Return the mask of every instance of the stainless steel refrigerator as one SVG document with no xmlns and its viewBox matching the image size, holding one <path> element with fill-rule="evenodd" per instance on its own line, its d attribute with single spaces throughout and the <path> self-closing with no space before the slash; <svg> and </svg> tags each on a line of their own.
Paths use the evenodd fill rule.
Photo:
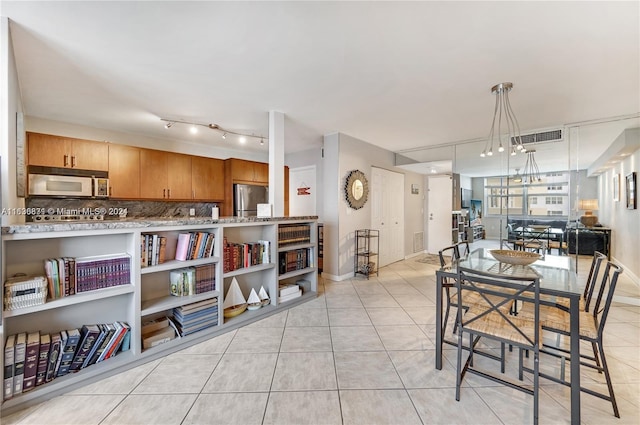
<svg viewBox="0 0 640 425">
<path fill-rule="evenodd" d="M 260 185 L 234 184 L 234 204 L 233 215 L 235 216 L 242 217 L 257 216 L 257 205 L 261 203 L 268 203 L 268 187 Z"/>
</svg>

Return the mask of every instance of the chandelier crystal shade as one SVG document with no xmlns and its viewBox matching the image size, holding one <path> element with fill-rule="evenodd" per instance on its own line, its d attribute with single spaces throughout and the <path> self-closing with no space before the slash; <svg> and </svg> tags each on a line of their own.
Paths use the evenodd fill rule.
<svg viewBox="0 0 640 425">
<path fill-rule="evenodd" d="M 510 103 L 509 98 L 509 93 L 513 87 L 512 82 L 498 83 L 490 89 L 496 96 L 494 115 L 490 132 L 485 147 L 480 156 L 483 157 L 493 155 L 493 148 L 495 144 L 499 153 L 509 148 L 511 155 L 515 155 L 518 150 L 525 151 L 521 138 L 519 125 Z"/>
</svg>

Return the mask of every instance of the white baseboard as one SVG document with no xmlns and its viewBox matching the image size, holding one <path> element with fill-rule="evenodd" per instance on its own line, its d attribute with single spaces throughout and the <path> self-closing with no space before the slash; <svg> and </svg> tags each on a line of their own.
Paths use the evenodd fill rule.
<svg viewBox="0 0 640 425">
<path fill-rule="evenodd" d="M 405 260 L 421 255 L 428 253 L 426 252 L 428 251 L 424 250 L 422 251 L 408 255 L 407 254 L 404 258 Z"/>
<path fill-rule="evenodd" d="M 341 281 L 353 278 L 354 276 L 353 272 L 346 274 L 338 276 L 326 273 L 327 272 L 322 272 L 321 275 L 322 278 L 327 279 L 333 281 Z"/>
<path fill-rule="evenodd" d="M 624 269 L 624 273 L 635 285 L 640 286 L 640 278 L 629 270 L 623 263 L 619 261 L 614 257 L 612 257 L 612 259 L 615 263 L 619 265 Z"/>
</svg>

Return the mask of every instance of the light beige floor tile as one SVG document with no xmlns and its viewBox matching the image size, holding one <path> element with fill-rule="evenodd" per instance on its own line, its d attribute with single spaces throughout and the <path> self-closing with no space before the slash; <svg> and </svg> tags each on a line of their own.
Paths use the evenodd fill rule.
<svg viewBox="0 0 640 425">
<path fill-rule="evenodd" d="M 376 325 L 393 325 L 414 324 L 414 323 L 410 316 L 401 308 L 367 308 L 367 311 L 373 324 Z"/>
<path fill-rule="evenodd" d="M 162 362 L 161 358 L 110 377 L 101 380 L 95 383 L 91 384 L 69 393 L 73 395 L 88 394 L 128 394 Z"/>
<path fill-rule="evenodd" d="M 400 306 L 404 308 L 411 307 L 426 307 L 434 305 L 433 301 L 432 301 L 425 296 L 420 294 L 421 295 L 416 295 L 394 294 L 393 296 Z"/>
<path fill-rule="evenodd" d="M 326 351 L 332 351 L 332 346 L 329 326 L 323 327 L 288 327 L 285 329 L 280 352 L 303 352 Z"/>
<path fill-rule="evenodd" d="M 354 308 L 350 309 L 328 309 L 329 326 L 368 326 L 372 325 L 371 321 L 365 309 L 363 308 Z"/>
<path fill-rule="evenodd" d="M 370 425 L 379 424 L 401 424 L 405 425 L 422 423 L 406 391 L 404 390 L 340 390 L 340 397 L 344 424 L 366 424 Z"/>
<path fill-rule="evenodd" d="M 489 406 L 472 390 L 464 389 L 464 395 L 459 402 L 455 400 L 455 386 L 454 388 L 420 389 L 408 390 L 409 395 L 422 420 L 426 424 L 502 424 L 499 418 L 494 414 Z"/>
<path fill-rule="evenodd" d="M 43 403 L 36 409 L 19 422 L 20 424 L 37 425 L 75 425 L 73 424 L 84 425 L 98 424 L 126 397 L 123 395 L 69 395 L 54 398 Z M 4 417 L 2 422 L 4 425 Z"/>
<path fill-rule="evenodd" d="M 388 294 L 384 295 L 380 294 L 374 295 L 360 295 L 360 299 L 362 303 L 365 308 L 393 307 L 400 307 L 397 301 L 392 296 Z"/>
<path fill-rule="evenodd" d="M 326 297 L 324 293 L 322 294 L 318 294 L 316 298 L 312 300 L 304 302 L 304 303 L 294 307 L 290 310 L 297 309 L 304 309 L 323 308 L 327 308 L 326 299 Z"/>
<path fill-rule="evenodd" d="M 196 355 L 174 356 L 166 357 L 148 376 L 143 379 L 133 392 L 137 394 L 196 393 L 200 392 L 220 359 L 221 354 L 214 354 L 210 355 Z"/>
<path fill-rule="evenodd" d="M 271 389 L 273 391 L 291 391 L 314 390 L 333 390 L 337 389 L 334 361 L 332 353 L 328 352 L 316 352 L 312 353 L 280 353 L 278 359 Z"/>
<path fill-rule="evenodd" d="M 326 302 L 327 308 L 361 308 L 363 307 L 362 303 L 357 295 L 338 295 L 331 297 L 327 297 Z"/>
<path fill-rule="evenodd" d="M 211 376 L 202 390 L 203 393 L 224 392 L 250 392 L 269 391 L 273 377 L 277 358 L 277 353 L 227 353 L 222 358 Z"/>
<path fill-rule="evenodd" d="M 350 351 L 373 351 L 384 350 L 384 347 L 374 327 L 372 326 L 347 326 L 343 327 L 331 327 L 331 336 L 334 352 Z"/>
<path fill-rule="evenodd" d="M 357 292 L 358 296 L 369 295 L 388 295 L 388 291 L 384 287 L 384 286 L 377 282 L 373 281 L 365 282 L 367 281 L 358 281 L 353 283 L 353 285 Z"/>
<path fill-rule="evenodd" d="M 441 370 L 435 369 L 435 350 L 426 350 L 422 351 L 389 351 L 390 357 L 403 383 L 405 388 L 455 388 L 456 380 L 455 368 L 445 367 Z"/>
<path fill-rule="evenodd" d="M 207 354 L 224 353 L 234 336 L 235 336 L 236 330 L 231 331 L 212 338 L 182 350 L 177 353 L 190 354 Z"/>
<path fill-rule="evenodd" d="M 346 296 L 355 296 L 358 294 L 352 284 L 348 283 L 338 283 L 340 284 L 325 285 L 325 295 L 328 299 L 331 298 Z"/>
<path fill-rule="evenodd" d="M 8 415 L 6 414 L 0 413 L 0 417 L 2 425 L 15 425 L 20 423 L 20 422 L 45 405 L 45 403 L 41 403 L 24 409 L 22 409 L 16 412 Z"/>
<path fill-rule="evenodd" d="M 231 425 L 240 424 L 244 425 L 261 424 L 264 416 L 267 401 L 269 393 L 263 392 L 261 393 L 234 393 L 212 394 L 201 394 L 197 399 L 184 421 L 181 425 Z"/>
<path fill-rule="evenodd" d="M 303 392 L 271 392 L 269 397 L 263 425 L 296 425 L 315 424 L 338 425 L 342 424 L 340 412 L 340 403 L 337 391 L 307 391 Z"/>
<path fill-rule="evenodd" d="M 100 425 L 146 425 L 150 424 L 159 425 L 180 425 L 196 399 L 197 394 L 164 394 L 162 395 L 129 395 Z"/>
<path fill-rule="evenodd" d="M 245 327 L 250 328 L 269 328 L 271 327 L 280 328 L 284 327 L 288 316 L 289 310 L 283 311 L 265 318 L 250 324 Z"/>
<path fill-rule="evenodd" d="M 436 322 L 435 308 L 429 307 L 405 307 L 404 309 L 405 311 L 415 323 L 420 325 L 427 324 L 435 324 Z M 452 315 L 448 321 L 452 321 L 453 317 Z"/>
<path fill-rule="evenodd" d="M 317 326 L 329 326 L 328 317 L 326 309 L 321 309 L 293 309 L 289 312 L 286 323 L 286 327 L 294 327 Z"/>
<path fill-rule="evenodd" d="M 227 353 L 257 353 L 278 352 L 280 347 L 284 328 L 264 327 L 266 328 L 249 327 L 239 328 L 234 338 L 227 349 Z"/>
<path fill-rule="evenodd" d="M 434 344 L 430 341 L 417 325 L 395 325 L 391 326 L 376 326 L 376 329 L 383 344 L 386 350 L 422 350 L 435 348 Z"/>
<path fill-rule="evenodd" d="M 385 352 L 335 352 L 336 371 L 338 379 L 338 384 L 340 389 L 376 389 L 403 388 L 402 383 L 387 353 Z"/>
</svg>

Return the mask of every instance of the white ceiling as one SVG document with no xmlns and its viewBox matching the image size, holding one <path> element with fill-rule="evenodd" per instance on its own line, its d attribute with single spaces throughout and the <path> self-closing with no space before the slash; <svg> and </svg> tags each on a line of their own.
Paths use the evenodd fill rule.
<svg viewBox="0 0 640 425">
<path fill-rule="evenodd" d="M 235 143 L 206 128 L 193 137 L 180 124 L 166 131 L 160 117 L 211 124 L 251 134 L 268 136 L 268 111 L 277 110 L 286 113 L 286 152 L 291 152 L 321 145 L 322 135 L 339 131 L 395 152 L 422 147 L 482 138 L 487 136 L 495 102 L 489 88 L 499 82 L 512 81 L 511 102 L 522 130 L 555 127 L 571 123 L 640 113 L 640 2 L 116 2 L 1 2 L 0 14 L 9 17 L 25 113 L 30 116 L 129 133 L 214 145 Z M 619 133 L 592 140 L 582 137 L 583 146 L 595 146 L 595 159 Z M 267 149 L 253 142 L 242 149 Z"/>
</svg>

